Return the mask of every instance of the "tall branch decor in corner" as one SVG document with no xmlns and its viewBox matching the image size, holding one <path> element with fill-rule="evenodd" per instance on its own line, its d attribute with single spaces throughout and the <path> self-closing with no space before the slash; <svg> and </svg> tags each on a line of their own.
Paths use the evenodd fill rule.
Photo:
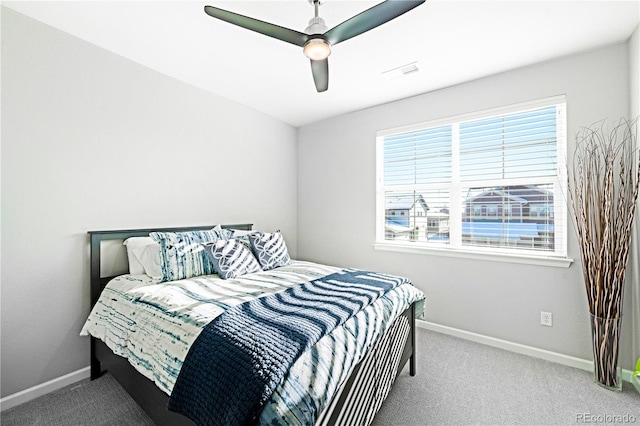
<svg viewBox="0 0 640 426">
<path fill-rule="evenodd" d="M 638 119 L 632 120 L 623 119 L 608 128 L 603 121 L 589 128 L 580 129 L 576 137 L 576 147 L 572 172 L 569 176 L 569 189 L 581 252 L 584 281 L 591 317 L 591 324 L 595 381 L 610 390 L 622 390 L 621 370 L 618 363 L 618 352 L 622 315 L 625 271 L 627 265 L 640 180 L 640 159 L 636 144 Z"/>
</svg>

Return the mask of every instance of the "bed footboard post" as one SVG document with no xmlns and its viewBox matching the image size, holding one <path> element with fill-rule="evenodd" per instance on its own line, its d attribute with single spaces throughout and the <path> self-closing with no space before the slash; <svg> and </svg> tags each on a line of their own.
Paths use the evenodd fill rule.
<svg viewBox="0 0 640 426">
<path fill-rule="evenodd" d="M 91 336 L 90 341 L 91 352 L 90 365 L 90 379 L 93 380 L 98 378 L 102 375 L 101 362 L 97 359 L 96 354 L 96 349 L 95 338 Z"/>
<path fill-rule="evenodd" d="M 415 311 L 415 302 L 411 306 L 411 312 L 410 314 L 411 318 L 410 323 L 411 321 L 410 334 L 411 344 L 412 350 L 409 362 L 409 370 L 410 376 L 416 376 L 416 333 L 415 326 L 416 328 Z"/>
</svg>

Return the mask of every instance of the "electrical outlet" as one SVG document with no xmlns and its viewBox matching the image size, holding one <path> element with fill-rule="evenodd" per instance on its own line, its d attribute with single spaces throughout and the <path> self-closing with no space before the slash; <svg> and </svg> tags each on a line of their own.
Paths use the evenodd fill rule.
<svg viewBox="0 0 640 426">
<path fill-rule="evenodd" d="M 553 323 L 553 320 L 552 313 L 548 312 L 541 311 L 540 320 L 541 325 L 551 327 Z"/>
</svg>

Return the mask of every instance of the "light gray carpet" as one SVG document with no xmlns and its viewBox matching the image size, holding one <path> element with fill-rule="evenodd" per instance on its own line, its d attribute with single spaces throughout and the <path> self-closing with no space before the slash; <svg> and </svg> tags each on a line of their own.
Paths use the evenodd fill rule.
<svg viewBox="0 0 640 426">
<path fill-rule="evenodd" d="M 143 426 L 154 426 L 154 424 L 144 412 L 129 396 L 124 390 L 110 375 L 106 375 L 94 381 L 86 379 L 31 401 L 4 411 L 0 415 L 0 425 L 5 426 L 112 426 L 120 425 Z"/>
<path fill-rule="evenodd" d="M 375 418 L 373 426 L 394 425 L 469 425 L 473 424 L 496 425 L 541 425 L 612 424 L 640 424 L 640 397 L 631 384 L 625 382 L 621 393 L 612 392 L 595 384 L 592 373 L 434 332 L 418 329 L 418 367 L 416 376 L 410 377 L 406 368 L 397 379 L 388 398 Z M 618 416 L 626 416 L 628 422 L 617 421 Z"/>
<path fill-rule="evenodd" d="M 624 383 L 623 393 L 611 392 L 594 384 L 591 373 L 418 328 L 418 374 L 410 378 L 407 369 L 399 376 L 388 398 L 374 421 L 373 426 L 450 425 L 483 425 L 622 424 L 640 424 L 640 396 L 629 383 Z M 114 425 L 151 426 L 152 422 L 108 374 L 93 382 L 85 380 L 1 413 L 0 420 L 3 426 L 60 425 Z"/>
</svg>

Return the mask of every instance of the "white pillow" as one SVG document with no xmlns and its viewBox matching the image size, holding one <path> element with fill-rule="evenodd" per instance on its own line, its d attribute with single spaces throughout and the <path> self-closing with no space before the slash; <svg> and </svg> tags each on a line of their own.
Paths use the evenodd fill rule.
<svg viewBox="0 0 640 426">
<path fill-rule="evenodd" d="M 232 236 L 233 238 L 238 237 L 240 237 L 255 233 L 259 232 L 255 230 L 247 230 L 231 229 L 232 233 L 233 232 Z"/>
<path fill-rule="evenodd" d="M 122 243 L 127 247 L 127 254 L 129 265 L 129 274 L 136 275 L 145 274 L 145 270 L 144 265 L 140 262 L 139 258 L 135 253 L 140 250 L 145 246 L 152 244 L 159 245 L 151 237 L 131 237 L 127 239 Z"/>
<path fill-rule="evenodd" d="M 136 248 L 133 252 L 140 264 L 142 264 L 145 273 L 152 278 L 161 278 L 163 277 L 161 261 L 160 245 L 154 241 L 153 244 L 150 244 Z"/>
</svg>

